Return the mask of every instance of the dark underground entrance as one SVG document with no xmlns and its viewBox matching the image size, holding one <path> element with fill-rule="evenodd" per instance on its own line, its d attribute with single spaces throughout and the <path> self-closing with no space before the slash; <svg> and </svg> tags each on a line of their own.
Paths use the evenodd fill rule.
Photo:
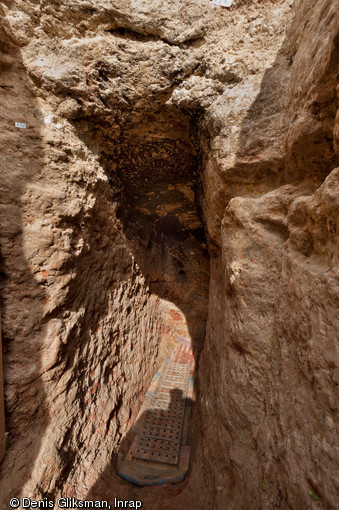
<svg viewBox="0 0 339 510">
<path fill-rule="evenodd" d="M 150 290 L 170 304 L 174 304 L 181 312 L 187 325 L 187 333 L 196 343 L 203 344 L 207 309 L 209 269 L 209 258 L 202 221 L 199 199 L 201 191 L 199 177 L 199 154 L 189 138 L 188 126 L 177 126 L 165 137 L 159 137 L 151 132 L 148 139 L 143 133 L 127 136 L 118 147 L 116 174 L 122 198 L 118 212 L 137 264 L 149 283 Z M 169 322 L 180 323 L 178 314 L 169 311 Z"/>
<path fill-rule="evenodd" d="M 196 120 L 163 104 L 155 110 L 144 114 L 136 124 L 130 112 L 118 116 L 121 123 L 118 127 L 110 121 L 91 119 L 93 138 L 101 144 L 101 163 L 107 174 L 112 194 L 112 200 L 116 202 L 117 214 L 137 268 L 145 277 L 151 293 L 157 294 L 163 301 L 164 309 L 168 310 L 167 317 L 168 327 L 173 326 L 184 336 L 188 335 L 195 342 L 203 346 L 208 305 L 209 257 L 201 205 L 202 195 L 202 157 L 199 146 Z M 166 350 L 165 333 L 162 347 Z"/>
<path fill-rule="evenodd" d="M 197 120 L 163 104 L 154 111 L 144 113 L 139 122 L 135 123 L 134 115 L 129 112 L 119 113 L 120 126 L 109 120 L 91 118 L 91 142 L 100 146 L 101 163 L 107 174 L 113 201 L 137 271 L 145 277 L 151 295 L 155 295 L 160 299 L 159 314 L 162 320 L 161 334 L 158 339 L 157 370 L 166 358 L 170 358 L 179 338 L 203 347 L 208 309 L 209 275 L 209 256 L 202 210 L 202 159 L 198 139 Z M 110 498 L 116 495 L 127 498 L 132 493 L 138 494 L 139 489 L 117 477 L 116 473 L 132 443 L 134 434 L 132 429 L 121 440 L 110 464 L 90 493 L 89 497 L 102 497 L 102 487 L 106 486 Z M 198 413 L 193 407 L 189 423 L 188 442 L 194 455 L 194 448 L 200 434 Z M 154 491 L 168 491 L 169 487 L 148 488 L 150 501 L 155 497 Z M 177 495 L 183 489 L 183 483 L 169 489 Z M 114 476 L 114 488 L 108 488 Z"/>
</svg>

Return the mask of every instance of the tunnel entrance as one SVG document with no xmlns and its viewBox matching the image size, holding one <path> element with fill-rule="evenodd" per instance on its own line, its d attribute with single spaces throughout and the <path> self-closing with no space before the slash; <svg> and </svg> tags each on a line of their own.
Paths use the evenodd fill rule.
<svg viewBox="0 0 339 510">
<path fill-rule="evenodd" d="M 99 150 L 102 165 L 108 178 L 112 200 L 116 205 L 116 213 L 134 261 L 135 270 L 145 278 L 151 296 L 156 296 L 159 300 L 158 314 L 161 318 L 162 327 L 157 342 L 157 362 L 153 370 L 154 376 L 167 358 L 175 361 L 178 343 L 193 346 L 190 352 L 193 357 L 191 378 L 196 372 L 198 355 L 204 342 L 208 308 L 209 276 L 209 256 L 201 206 L 202 192 L 202 160 L 197 133 L 197 119 L 186 115 L 156 100 L 148 112 L 122 111 L 116 112 L 114 118 L 99 119 L 91 118 L 91 128 L 85 136 L 88 145 L 94 144 Z M 120 442 L 113 464 L 116 474 L 134 439 L 131 427 Z M 194 451 L 194 443 L 198 436 L 198 423 L 192 427 L 192 423 L 187 425 L 187 442 Z M 138 425 L 140 414 L 134 420 L 134 430 Z M 112 469 L 108 469 L 107 479 L 113 475 Z M 115 493 L 121 483 L 116 478 Z M 94 486 L 91 497 L 97 493 Z"/>
<path fill-rule="evenodd" d="M 169 355 L 173 349 L 173 341 L 178 334 L 203 346 L 207 316 L 209 273 L 209 257 L 200 204 L 202 192 L 202 187 L 200 178 L 202 165 L 199 145 L 195 138 L 195 119 L 188 118 L 179 112 L 166 107 L 145 117 L 139 123 L 128 122 L 119 127 L 119 136 L 110 139 L 102 153 L 102 162 L 107 172 L 114 199 L 118 204 L 117 212 L 137 266 L 146 279 L 150 291 L 161 298 L 165 325 L 159 347 L 164 355 Z"/>
</svg>

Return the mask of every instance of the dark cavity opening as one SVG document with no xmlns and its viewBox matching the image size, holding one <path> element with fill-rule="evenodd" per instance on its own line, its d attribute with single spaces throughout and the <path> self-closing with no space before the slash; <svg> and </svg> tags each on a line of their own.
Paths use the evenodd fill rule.
<svg viewBox="0 0 339 510">
<path fill-rule="evenodd" d="M 203 167 L 197 127 L 198 119 L 185 115 L 164 103 L 167 99 L 162 95 L 154 101 L 142 101 L 139 110 L 137 105 L 116 108 L 111 117 L 86 119 L 81 136 L 93 150 L 99 152 L 102 165 L 105 169 L 119 220 L 135 263 L 135 270 L 145 277 L 150 292 L 162 300 L 158 310 L 162 326 L 158 340 L 157 365 L 154 369 L 154 375 L 160 367 L 165 357 L 170 357 L 178 339 L 188 339 L 202 347 L 204 342 L 208 309 L 209 279 L 209 253 L 206 238 L 201 204 L 203 191 L 202 180 Z M 198 415 L 193 411 L 190 421 L 188 440 L 193 458 L 198 440 L 200 423 Z M 124 459 L 135 433 L 132 428 L 119 445 L 119 454 L 113 456 L 114 470 L 118 473 L 119 463 L 118 458 Z M 140 328 L 148 327 L 141 321 Z M 106 476 L 112 476 L 109 467 Z M 77 128 L 82 129 L 81 119 Z M 96 486 L 90 494 L 95 493 Z"/>
<path fill-rule="evenodd" d="M 118 131 L 107 127 L 105 134 L 107 141 L 102 152 L 102 163 L 106 169 L 114 200 L 118 202 L 118 214 L 138 268 L 147 279 L 150 291 L 168 303 L 167 323 L 169 337 L 176 334 L 189 335 L 193 341 L 202 345 L 204 341 L 208 303 L 209 257 L 200 203 L 202 194 L 201 176 L 202 160 L 196 134 L 196 121 L 164 106 L 161 110 L 140 116 L 140 122 L 127 122 L 120 125 L 118 136 L 111 136 Z M 166 335 L 160 341 L 166 342 Z M 178 313 L 174 313 L 173 304 Z"/>
</svg>

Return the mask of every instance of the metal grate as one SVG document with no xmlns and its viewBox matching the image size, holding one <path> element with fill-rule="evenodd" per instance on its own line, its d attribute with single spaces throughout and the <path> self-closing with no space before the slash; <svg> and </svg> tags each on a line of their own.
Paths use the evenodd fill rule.
<svg viewBox="0 0 339 510">
<path fill-rule="evenodd" d="M 157 462 L 177 465 L 179 461 L 181 439 L 183 423 L 185 411 L 185 401 L 187 394 L 190 375 L 190 365 L 166 360 L 148 410 L 143 426 L 133 453 L 134 458 Z"/>
</svg>

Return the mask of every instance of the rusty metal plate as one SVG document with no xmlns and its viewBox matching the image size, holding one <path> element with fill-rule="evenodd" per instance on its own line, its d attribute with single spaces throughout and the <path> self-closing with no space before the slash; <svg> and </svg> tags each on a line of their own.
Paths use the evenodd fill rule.
<svg viewBox="0 0 339 510">
<path fill-rule="evenodd" d="M 170 420 L 166 418 L 160 416 L 156 417 L 154 412 L 152 415 L 148 416 L 145 421 L 144 425 L 145 429 L 147 427 L 160 427 L 164 429 L 172 430 L 177 431 L 178 429 L 180 434 L 181 429 L 181 425 L 182 425 L 180 420 Z"/>
<path fill-rule="evenodd" d="M 178 402 L 174 402 L 170 401 L 162 400 L 157 399 L 150 403 L 149 409 L 160 409 L 168 412 L 170 416 L 172 412 L 180 412 L 183 408 L 184 410 L 184 404 L 182 401 Z"/>
<path fill-rule="evenodd" d="M 181 429 L 180 422 L 177 422 L 179 426 L 178 427 L 170 428 L 155 426 L 151 426 L 149 425 L 145 426 L 145 436 L 149 437 L 150 438 L 159 438 L 168 440 L 173 441 L 180 441 L 180 437 Z"/>
<path fill-rule="evenodd" d="M 145 460 L 150 460 L 159 462 L 163 462 L 171 464 L 177 464 L 180 452 L 181 428 L 181 422 L 180 427 L 177 431 L 155 427 L 145 427 L 139 438 L 134 452 L 133 457 Z"/>
<path fill-rule="evenodd" d="M 179 460 L 178 454 L 172 454 L 168 452 L 160 452 L 156 450 L 150 450 L 142 449 L 137 446 L 135 450 L 134 458 L 136 458 L 153 462 L 157 462 L 175 465 L 177 465 Z"/>
<path fill-rule="evenodd" d="M 180 444 L 178 440 L 170 440 L 158 438 L 154 438 L 142 437 L 138 442 L 137 448 L 144 450 L 148 450 L 168 453 L 172 455 L 176 455 L 179 452 Z"/>
<path fill-rule="evenodd" d="M 154 419 L 161 419 L 174 420 L 172 419 L 180 420 L 181 418 L 182 413 L 179 411 L 173 411 L 170 416 L 168 410 L 156 409 L 152 409 L 151 412 L 148 409 L 146 420 L 151 419 L 148 417 L 152 417 Z"/>
<path fill-rule="evenodd" d="M 158 391 L 156 397 L 157 399 L 162 400 L 174 402 L 181 402 L 183 398 L 182 396 L 182 392 L 181 390 L 176 388 L 174 389 L 170 387 L 162 386 Z"/>
</svg>

